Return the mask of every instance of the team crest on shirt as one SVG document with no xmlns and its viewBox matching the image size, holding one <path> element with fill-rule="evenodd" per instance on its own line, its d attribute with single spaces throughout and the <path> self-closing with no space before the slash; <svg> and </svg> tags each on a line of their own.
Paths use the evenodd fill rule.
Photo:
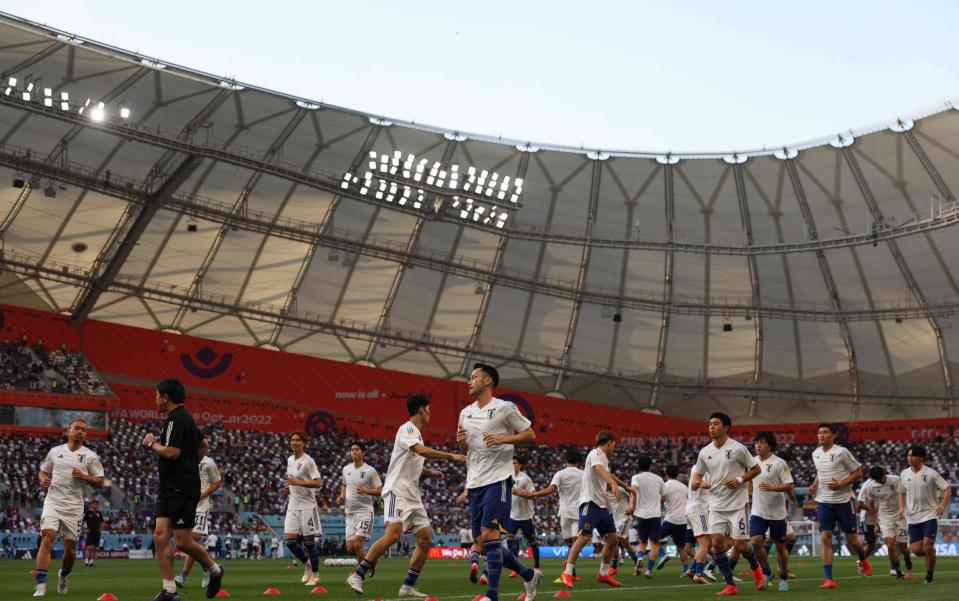
<svg viewBox="0 0 959 601">
<path fill-rule="evenodd" d="M 727 450 L 726 449 L 725 454 L 727 460 L 731 458 L 731 450 Z"/>
</svg>

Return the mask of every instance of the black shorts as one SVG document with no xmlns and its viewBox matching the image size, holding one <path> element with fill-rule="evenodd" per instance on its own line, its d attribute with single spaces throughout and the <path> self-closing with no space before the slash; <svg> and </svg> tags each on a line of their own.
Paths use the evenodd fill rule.
<svg viewBox="0 0 959 601">
<path fill-rule="evenodd" d="M 171 496 L 159 497 L 156 503 L 155 509 L 157 518 L 170 518 L 172 529 L 193 529 L 195 525 L 196 509 L 200 496 Z"/>
<path fill-rule="evenodd" d="M 461 542 L 461 548 L 464 549 L 468 549 L 472 548 L 473 544 L 474 543 L 466 542 Z"/>
<path fill-rule="evenodd" d="M 99 547 L 101 540 L 101 532 L 88 532 L 86 536 L 85 541 L 86 546 L 92 546 Z"/>
</svg>

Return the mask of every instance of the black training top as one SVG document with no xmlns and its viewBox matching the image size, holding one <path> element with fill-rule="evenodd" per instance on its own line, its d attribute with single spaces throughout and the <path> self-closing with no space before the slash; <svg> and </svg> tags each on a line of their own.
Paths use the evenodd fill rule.
<svg viewBox="0 0 959 601">
<path fill-rule="evenodd" d="M 200 492 L 200 481 L 198 468 L 199 458 L 199 447 L 202 436 L 186 408 L 181 405 L 168 413 L 159 442 L 164 446 L 172 446 L 180 449 L 179 457 L 174 460 L 159 457 L 159 497 L 177 496 L 191 496 L 198 497 Z"/>
<path fill-rule="evenodd" d="M 84 514 L 83 519 L 89 532 L 94 533 L 99 533 L 101 529 L 101 525 L 103 521 L 102 513 L 99 510 L 95 511 L 91 509 L 87 509 Z"/>
</svg>

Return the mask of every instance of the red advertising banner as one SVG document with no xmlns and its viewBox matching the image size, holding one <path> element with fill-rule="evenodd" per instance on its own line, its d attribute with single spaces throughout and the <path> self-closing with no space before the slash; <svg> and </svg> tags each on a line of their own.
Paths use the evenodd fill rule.
<svg viewBox="0 0 959 601">
<path fill-rule="evenodd" d="M 392 438 L 398 426 L 408 418 L 404 405 L 409 395 L 422 394 L 431 398 L 432 418 L 424 433 L 432 441 L 452 441 L 459 412 L 470 401 L 465 383 L 400 372 L 90 320 L 78 329 L 63 315 L 0 305 L 0 340 L 23 340 L 52 349 L 64 344 L 71 351 L 82 352 L 106 380 L 116 396 L 114 416 L 135 421 L 160 419 L 156 412 L 154 384 L 172 376 L 184 382 L 190 395 L 186 404 L 199 423 L 218 423 L 225 427 L 269 431 L 305 430 L 312 436 L 343 428 L 365 437 Z M 693 444 L 706 444 L 705 420 L 692 420 L 500 388 L 496 395 L 512 402 L 533 422 L 539 444 L 590 444 L 599 430 L 610 429 L 627 445 L 644 446 L 678 439 Z M 841 428 L 844 440 L 869 439 L 907 440 L 956 435 L 959 419 L 845 423 Z M 748 439 L 761 429 L 771 429 L 785 442 L 814 442 L 817 423 L 734 427 L 734 437 Z M 50 397 L 51 403 L 65 401 Z"/>
</svg>

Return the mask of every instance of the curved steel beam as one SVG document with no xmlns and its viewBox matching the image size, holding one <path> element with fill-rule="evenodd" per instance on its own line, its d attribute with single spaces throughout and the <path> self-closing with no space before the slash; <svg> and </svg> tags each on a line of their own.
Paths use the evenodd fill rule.
<svg viewBox="0 0 959 601">
<path fill-rule="evenodd" d="M 848 327 L 848 317 L 843 311 L 843 306 L 828 263 L 822 250 L 817 250 L 816 255 L 820 270 L 830 295 L 831 302 L 839 323 L 840 333 L 848 358 L 852 392 L 853 406 L 857 407 L 860 400 L 859 372 L 856 354 L 851 334 Z M 810 237 L 814 239 L 818 238 L 818 232 L 795 163 L 795 159 L 785 159 L 786 169 Z"/>
<path fill-rule="evenodd" d="M 850 147 L 842 148 L 842 153 L 874 220 L 877 225 L 886 222 L 883 214 L 872 192 Z M 916 301 L 923 307 L 927 304 L 925 296 L 905 258 L 894 240 L 887 240 L 886 242 L 900 272 Z M 927 319 L 936 336 L 937 344 L 944 384 L 945 393 L 948 399 L 953 396 L 953 385 L 947 352 L 943 339 L 942 329 L 936 318 L 930 315 Z"/>
<path fill-rule="evenodd" d="M 398 262 L 406 261 L 413 265 L 449 272 L 485 284 L 506 286 L 575 300 L 577 292 L 573 280 L 551 279 L 536 279 L 527 271 L 503 269 L 495 257 L 493 263 L 481 263 L 472 259 L 450 258 L 447 252 L 419 247 L 413 255 L 405 255 L 406 245 L 398 246 L 393 240 L 360 237 L 356 233 L 326 225 L 292 220 L 250 210 L 243 215 L 233 215 L 230 205 L 191 194 L 177 193 L 163 208 L 194 217 L 291 240 Z M 672 295 L 670 306 L 674 314 L 701 315 L 756 316 L 824 322 L 885 320 L 959 315 L 959 299 L 943 299 L 935 304 L 919 305 L 911 297 L 901 301 L 884 301 L 877 304 L 880 308 L 846 308 L 838 314 L 829 306 L 815 303 L 798 304 L 794 300 L 764 299 L 762 306 L 754 306 L 750 298 L 713 296 L 710 303 L 701 298 Z M 144 197 L 135 190 L 139 181 L 113 176 L 114 185 L 106 185 L 90 171 L 48 167 L 40 162 L 26 159 L 22 150 L 12 154 L 0 149 L 0 164 L 45 178 L 86 187 L 99 193 L 138 203 L 144 203 Z M 583 300 L 595 304 L 661 312 L 666 305 L 662 293 L 637 291 L 625 295 L 618 286 L 582 291 Z"/>
<path fill-rule="evenodd" d="M 665 357 L 667 348 L 673 297 L 673 280 L 674 258 L 671 248 L 664 253 L 664 284 L 662 306 L 662 320 L 658 339 L 655 371 L 649 398 L 649 408 L 656 410 L 665 372 Z M 674 233 L 674 219 L 675 215 L 674 200 L 674 182 L 673 165 L 668 164 L 663 167 L 667 241 L 671 241 Z"/>
<path fill-rule="evenodd" d="M 221 227 L 214 239 L 192 281 L 189 290 L 191 294 L 196 294 L 214 261 L 231 226 L 231 222 L 226 222 Z M 264 155 L 267 158 L 274 156 L 279 152 L 283 145 L 300 124 L 307 114 L 307 109 L 299 109 L 276 138 Z M 248 198 L 263 176 L 264 172 L 256 171 L 251 175 L 233 206 L 231 213 L 234 216 L 242 214 L 246 207 Z M 180 307 L 169 327 L 175 330 L 179 330 L 187 311 L 186 307 Z M 236 129 L 249 125 L 241 122 Z"/>
<path fill-rule="evenodd" d="M 391 285 L 377 321 L 376 330 L 381 331 L 386 327 L 401 284 L 408 267 L 408 261 L 401 260 L 394 275 Z M 404 256 L 413 255 L 426 219 L 422 216 L 418 216 L 415 222 L 406 246 Z M 441 159 L 441 163 L 448 164 L 452 160 L 458 142 L 454 139 L 448 142 Z M 371 362 L 377 346 L 380 340 L 376 337 L 371 340 L 362 360 L 367 363 Z M 442 287 L 437 291 L 438 297 L 442 292 Z"/>
<path fill-rule="evenodd" d="M 753 246 L 753 232 L 743 173 L 742 164 L 736 163 L 732 167 L 741 220 L 746 239 L 747 246 Z M 755 332 L 755 340 L 753 374 L 753 386 L 758 388 L 763 368 L 763 322 L 761 314 L 757 314 L 753 319 Z M 757 306 L 762 306 L 758 269 L 755 255 L 747 255 L 747 261 L 752 294 L 752 305 Z M 759 398 L 758 393 L 752 393 L 750 397 L 748 416 L 756 416 Z"/>
<path fill-rule="evenodd" d="M 160 133 L 157 129 L 107 121 L 95 124 L 83 116 L 40 106 L 11 97 L 0 95 L 0 106 L 6 105 L 51 118 L 101 130 L 126 139 L 202 157 L 272 175 L 337 195 L 344 191 L 340 187 L 342 174 L 303 169 L 274 158 L 265 158 L 236 148 L 226 149 L 189 140 L 182 140 Z M 785 252 L 801 252 L 872 244 L 877 234 L 882 239 L 899 237 L 949 226 L 959 221 L 959 205 L 950 203 L 941 216 L 928 219 L 917 218 L 906 223 L 888 226 L 875 233 L 852 234 L 836 238 L 822 238 L 787 243 L 783 242 L 757 243 L 747 249 L 741 243 L 719 244 L 688 242 L 681 240 L 678 232 L 669 240 L 610 239 L 594 234 L 590 238 L 591 244 L 596 247 L 627 248 L 664 251 L 668 249 L 689 253 L 742 255 L 747 254 L 779 254 Z M 586 239 L 581 235 L 563 235 L 552 232 L 525 231 L 515 223 L 510 235 L 514 238 L 543 242 L 583 245 Z M 378 202 L 364 195 L 347 191 L 341 195 L 360 202 L 382 206 Z M 391 205 L 392 209 L 420 216 L 420 211 Z M 463 226 L 463 220 L 444 218 Z M 486 230 L 491 228 L 476 226 Z"/>
<path fill-rule="evenodd" d="M 554 392 L 561 392 L 565 377 L 565 369 L 569 364 L 573 344 L 583 303 L 583 291 L 585 290 L 592 246 L 587 242 L 583 246 L 575 287 L 578 292 L 574 300 L 559 366 L 554 386 Z M 592 169 L 586 219 L 586 225 L 587 239 L 595 224 L 602 169 L 602 162 L 594 158 Z"/>
<path fill-rule="evenodd" d="M 367 340 L 377 334 L 372 324 L 348 320 L 337 320 L 311 312 L 296 312 L 284 314 L 279 306 L 241 300 L 223 295 L 203 293 L 190 296 L 183 288 L 159 282 L 142 281 L 135 277 L 120 274 L 109 287 L 110 292 L 167 303 L 176 306 L 186 304 L 188 308 L 221 314 L 235 315 L 264 323 L 285 324 L 332 335 Z M 95 280 L 88 272 L 67 264 L 9 251 L 0 256 L 0 266 L 20 276 L 80 287 L 91 286 Z M 426 348 L 438 354 L 460 357 L 463 352 L 461 339 L 451 339 L 392 329 L 382 337 L 392 344 L 422 350 Z M 853 402 L 852 396 L 847 393 L 819 389 L 765 388 L 758 389 L 764 398 L 809 402 Z M 518 354 L 509 349 L 484 347 L 476 349 L 477 355 L 551 372 L 558 358 L 525 353 Z M 751 391 L 752 387 L 709 385 L 699 380 L 692 378 L 661 383 L 661 388 L 687 394 L 744 395 Z M 604 366 L 585 366 L 571 365 L 567 371 L 605 382 L 629 387 L 651 384 L 648 380 L 627 375 L 621 376 L 607 373 Z M 875 392 L 862 395 L 861 402 L 895 405 L 902 403 L 902 396 L 893 391 L 888 394 Z M 909 396 L 914 405 L 942 408 L 942 396 L 920 392 Z"/>
<path fill-rule="evenodd" d="M 300 289 L 319 246 L 320 236 L 324 235 L 331 226 L 333 216 L 343 197 L 340 193 L 335 193 L 328 208 L 321 221 L 304 241 L 308 242 L 310 246 L 300 266 L 283 306 L 283 313 L 296 311 L 295 303 Z M 365 140 L 350 165 L 350 170 L 354 171 L 362 164 L 382 129 L 382 125 L 374 125 L 369 131 Z M 268 344 L 272 346 L 278 346 L 278 340 L 283 328 L 283 324 L 277 324 L 272 331 Z"/>
</svg>

